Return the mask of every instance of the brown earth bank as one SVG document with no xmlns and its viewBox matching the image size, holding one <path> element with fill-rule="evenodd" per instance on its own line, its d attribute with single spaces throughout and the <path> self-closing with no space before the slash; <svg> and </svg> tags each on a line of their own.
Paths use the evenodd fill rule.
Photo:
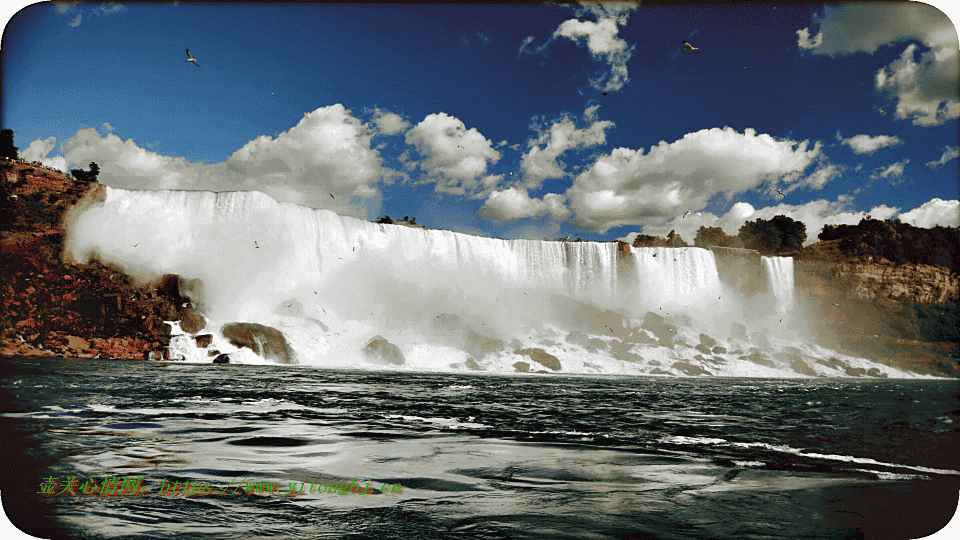
<svg viewBox="0 0 960 540">
<path fill-rule="evenodd" d="M 75 178 L 37 164 L 14 160 L 0 160 L 0 356 L 54 356 L 129 359 L 166 359 L 171 328 L 162 321 L 182 321 L 187 326 L 197 313 L 184 292 L 200 286 L 170 275 L 143 285 L 116 269 L 95 260 L 81 266 L 64 256 L 64 220 L 70 211 L 102 200 L 104 189 L 95 179 Z M 854 356 L 864 357 L 919 373 L 957 377 L 960 348 L 955 338 L 935 339 L 927 329 L 935 323 L 957 325 L 948 313 L 957 313 L 960 279 L 945 269 L 844 260 L 833 242 L 816 243 L 797 254 L 795 273 L 797 297 L 813 336 L 823 345 Z"/>
</svg>

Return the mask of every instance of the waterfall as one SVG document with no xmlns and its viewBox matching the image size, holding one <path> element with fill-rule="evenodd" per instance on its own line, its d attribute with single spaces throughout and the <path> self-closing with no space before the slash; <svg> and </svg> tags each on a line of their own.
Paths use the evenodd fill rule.
<svg viewBox="0 0 960 540">
<path fill-rule="evenodd" d="M 765 257 L 761 257 L 762 270 L 768 294 L 772 295 L 777 312 L 787 314 L 794 308 L 794 283 L 793 258 L 787 257 Z"/>
<path fill-rule="evenodd" d="M 638 294 L 642 304 L 653 310 L 661 306 L 682 307 L 691 312 L 700 311 L 721 297 L 721 284 L 714 256 L 711 251 L 698 247 L 680 248 L 634 248 L 633 254 L 638 276 Z"/>
</svg>

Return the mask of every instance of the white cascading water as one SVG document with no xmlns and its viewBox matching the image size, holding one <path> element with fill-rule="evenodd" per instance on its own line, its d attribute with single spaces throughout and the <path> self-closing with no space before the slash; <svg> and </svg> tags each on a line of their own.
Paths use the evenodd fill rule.
<svg viewBox="0 0 960 540">
<path fill-rule="evenodd" d="M 202 290 L 188 292 L 209 322 L 202 332 L 214 335 L 210 351 L 228 352 L 232 362 L 270 363 L 227 342 L 218 330 L 231 321 L 257 323 L 281 330 L 302 364 L 335 367 L 371 367 L 361 350 L 376 336 L 382 336 L 403 353 L 402 369 L 441 371 L 475 369 L 512 373 L 522 347 L 539 347 L 560 360 L 563 372 L 638 375 L 670 368 L 677 360 L 694 361 L 699 332 L 708 332 L 731 351 L 719 362 L 707 366 L 712 374 L 734 376 L 799 376 L 787 365 L 764 367 L 736 356 L 753 345 L 731 335 L 730 323 L 739 320 L 751 324 L 742 300 L 722 287 L 712 251 L 699 248 L 635 248 L 630 258 L 622 258 L 614 243 L 489 239 L 447 231 L 378 224 L 275 200 L 259 192 L 133 191 L 105 187 L 105 202 L 79 206 L 66 227 L 65 250 L 81 264 L 95 255 L 145 282 L 166 273 L 202 281 Z M 679 323 L 678 347 L 664 347 L 650 341 L 627 344 L 633 357 L 611 352 L 626 345 L 610 333 L 592 335 L 605 346 L 590 350 L 569 340 L 571 304 L 556 301 L 557 294 L 625 314 L 635 329 L 649 310 Z M 503 340 L 503 349 L 472 357 L 449 335 L 445 314 L 455 315 L 465 327 L 487 337 Z M 763 268 L 779 307 L 793 305 L 792 259 L 763 258 Z M 210 362 L 209 356 L 175 325 L 170 350 L 191 361 Z M 834 354 L 816 346 L 791 342 L 811 356 L 824 357 Z M 840 355 L 852 365 L 873 366 L 865 361 Z"/>
<path fill-rule="evenodd" d="M 787 257 L 770 257 L 762 256 L 761 260 L 763 276 L 769 293 L 773 297 L 777 313 L 788 314 L 794 309 L 794 285 L 793 258 Z"/>
</svg>

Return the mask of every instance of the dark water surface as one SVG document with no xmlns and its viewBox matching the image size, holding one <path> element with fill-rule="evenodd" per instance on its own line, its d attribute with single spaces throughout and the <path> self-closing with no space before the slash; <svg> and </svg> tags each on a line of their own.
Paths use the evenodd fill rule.
<svg viewBox="0 0 960 540">
<path fill-rule="evenodd" d="M 960 418 L 957 380 L 746 379 L 742 378 L 674 379 L 623 377 L 476 375 L 325 370 L 302 367 L 162 363 L 64 359 L 6 359 L 2 364 L 4 476 L 1 488 L 5 512 L 18 527 L 40 537 L 87 538 L 535 538 L 539 539 L 822 538 L 917 538 L 937 532 L 953 515 L 960 491 Z M 37 493 L 46 477 L 102 484 L 106 478 L 141 479 L 142 496 L 44 496 Z M 159 494 L 164 481 L 197 484 L 214 493 L 192 496 Z M 354 480 L 370 494 L 311 492 L 311 485 L 348 484 Z M 243 483 L 277 483 L 276 493 L 245 493 Z"/>
</svg>

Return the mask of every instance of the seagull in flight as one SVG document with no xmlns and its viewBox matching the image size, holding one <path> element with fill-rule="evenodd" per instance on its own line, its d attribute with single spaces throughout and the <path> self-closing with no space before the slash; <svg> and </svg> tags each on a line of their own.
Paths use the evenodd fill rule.
<svg viewBox="0 0 960 540">
<path fill-rule="evenodd" d="M 782 191 L 776 189 L 773 191 L 775 191 L 780 194 L 781 197 L 785 196 L 784 195 Z"/>
<path fill-rule="evenodd" d="M 187 62 L 190 62 L 199 67 L 199 65 L 195 59 L 190 53 L 188 48 L 187 50 L 186 48 L 186 53 L 188 57 Z"/>
<path fill-rule="evenodd" d="M 684 218 L 689 214 L 692 212 L 688 210 L 689 211 L 686 211 L 684 215 L 681 217 Z"/>
<path fill-rule="evenodd" d="M 684 47 L 684 52 L 691 52 L 696 51 L 699 49 L 695 47 L 694 47 L 689 43 L 685 40 L 681 43 Z"/>
</svg>

